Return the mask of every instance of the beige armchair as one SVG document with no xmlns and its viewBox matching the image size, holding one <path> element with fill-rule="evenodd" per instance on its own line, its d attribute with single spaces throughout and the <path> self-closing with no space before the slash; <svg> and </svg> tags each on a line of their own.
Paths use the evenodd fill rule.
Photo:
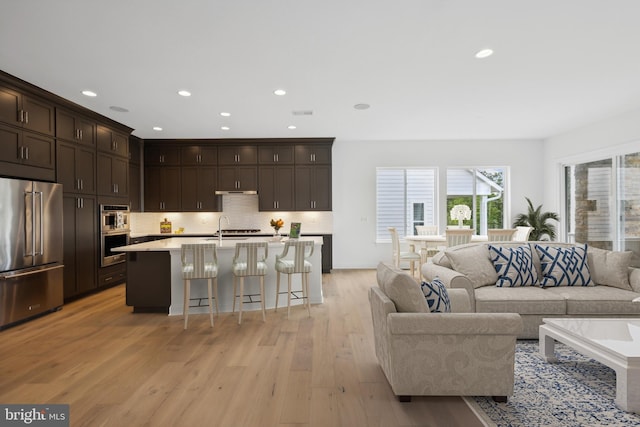
<svg viewBox="0 0 640 427">
<path fill-rule="evenodd" d="M 373 323 L 376 356 L 393 391 L 400 401 L 409 402 L 412 395 L 426 395 L 493 396 L 495 400 L 506 401 L 507 396 L 513 395 L 514 379 L 514 365 L 516 337 L 522 328 L 522 320 L 518 314 L 508 313 L 493 314 L 485 313 L 470 313 L 470 302 L 466 291 L 459 289 L 448 289 L 452 313 L 408 312 L 398 312 L 395 302 L 388 296 L 405 295 L 412 292 L 421 292 L 420 287 L 409 275 L 382 262 L 378 267 L 378 285 L 370 289 L 369 294 Z"/>
</svg>

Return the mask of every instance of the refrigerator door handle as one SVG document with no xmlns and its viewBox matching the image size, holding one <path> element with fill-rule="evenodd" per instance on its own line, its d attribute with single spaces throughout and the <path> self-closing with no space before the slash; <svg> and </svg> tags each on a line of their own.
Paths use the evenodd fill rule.
<svg viewBox="0 0 640 427">
<path fill-rule="evenodd" d="M 0 275 L 0 280 L 12 279 L 14 278 L 26 276 L 40 273 L 48 271 L 57 269 L 62 268 L 65 266 L 63 265 L 55 265 L 55 266 L 37 269 L 26 272 L 11 274 Z"/>
<path fill-rule="evenodd" d="M 39 219 L 40 225 L 40 240 L 39 244 L 40 244 L 39 252 L 35 252 L 36 251 L 35 244 L 35 235 L 34 237 L 34 255 L 44 255 L 44 201 L 43 192 L 39 191 L 34 193 L 39 196 L 39 207 L 40 215 Z M 34 204 L 35 202 L 35 196 L 34 198 Z"/>
<path fill-rule="evenodd" d="M 24 224 L 25 240 L 25 244 L 24 257 L 34 256 L 35 238 L 35 234 L 33 229 L 35 216 L 35 199 L 33 191 L 25 191 L 24 195 L 25 197 L 25 208 L 31 207 L 29 216 L 29 210 L 25 209 L 25 219 Z M 31 199 L 29 202 L 29 197 Z"/>
</svg>

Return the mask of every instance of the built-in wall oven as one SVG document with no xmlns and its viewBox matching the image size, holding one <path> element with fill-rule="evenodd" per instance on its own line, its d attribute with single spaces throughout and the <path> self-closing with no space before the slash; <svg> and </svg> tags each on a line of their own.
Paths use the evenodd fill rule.
<svg viewBox="0 0 640 427">
<path fill-rule="evenodd" d="M 129 206 L 125 205 L 100 205 L 100 212 L 101 255 L 101 267 L 108 266 L 126 261 L 126 253 L 114 250 L 114 248 L 125 246 L 129 244 L 130 229 L 129 216 L 130 215 Z"/>
</svg>

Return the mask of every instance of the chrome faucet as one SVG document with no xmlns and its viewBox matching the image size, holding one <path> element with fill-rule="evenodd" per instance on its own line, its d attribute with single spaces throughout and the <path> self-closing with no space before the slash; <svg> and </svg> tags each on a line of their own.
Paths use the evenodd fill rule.
<svg viewBox="0 0 640 427">
<path fill-rule="evenodd" d="M 230 220 L 228 216 L 226 215 L 220 215 L 218 223 L 219 223 L 218 228 L 218 234 L 219 246 L 222 246 L 222 236 L 223 234 L 221 226 L 223 217 L 224 219 L 225 217 L 228 225 L 230 224 Z"/>
</svg>

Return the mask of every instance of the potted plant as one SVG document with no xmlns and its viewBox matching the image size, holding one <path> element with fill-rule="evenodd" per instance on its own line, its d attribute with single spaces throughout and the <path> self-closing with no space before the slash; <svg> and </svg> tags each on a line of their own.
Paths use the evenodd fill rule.
<svg viewBox="0 0 640 427">
<path fill-rule="evenodd" d="M 522 213 L 517 215 L 512 227 L 521 226 L 529 226 L 533 228 L 529 236 L 529 240 L 533 241 L 544 240 L 553 240 L 556 236 L 556 226 L 548 221 L 551 220 L 559 221 L 559 216 L 553 212 L 542 212 L 542 205 L 539 205 L 535 210 L 530 199 L 525 197 L 528 203 L 528 211 L 526 214 Z"/>
</svg>

